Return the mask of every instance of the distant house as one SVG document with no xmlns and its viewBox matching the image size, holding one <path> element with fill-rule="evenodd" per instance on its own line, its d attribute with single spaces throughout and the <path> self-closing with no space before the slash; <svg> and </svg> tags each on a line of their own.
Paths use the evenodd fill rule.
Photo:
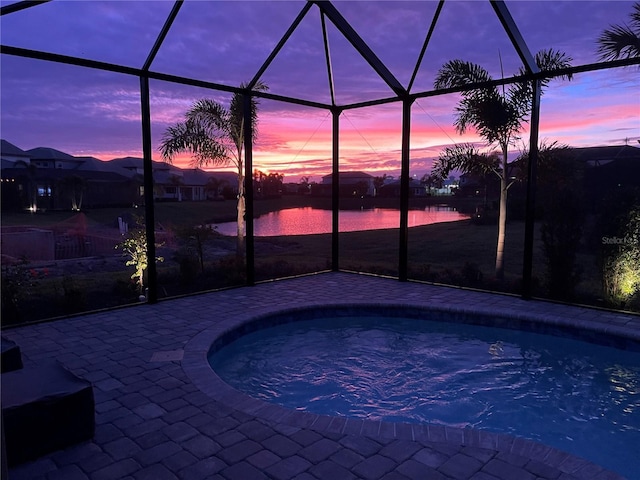
<svg viewBox="0 0 640 480">
<path fill-rule="evenodd" d="M 401 184 L 401 180 L 393 180 L 393 181 L 386 183 L 379 187 L 377 194 L 377 196 L 384 197 L 400 197 Z M 427 195 L 427 188 L 419 181 L 413 178 L 409 180 L 409 197 L 423 197 Z"/>
<path fill-rule="evenodd" d="M 11 171 L 18 167 L 27 168 L 30 164 L 30 157 L 26 152 L 5 140 L 0 140 L 1 182 L 1 205 L 2 209 L 11 210 L 22 208 L 23 204 L 20 197 L 24 195 L 24 186 L 18 174 Z"/>
<path fill-rule="evenodd" d="M 53 209 L 64 210 L 74 208 L 89 208 L 138 205 L 144 203 L 144 162 L 142 158 L 134 157 L 117 158 L 109 161 L 103 161 L 93 157 L 76 157 L 52 148 L 40 147 L 25 151 L 2 139 L 0 154 L 2 161 L 2 208 L 6 210 L 25 209 Z M 219 198 L 224 194 L 231 197 L 237 195 L 237 175 L 233 172 L 209 172 L 199 169 L 182 169 L 166 162 L 154 161 L 152 165 L 154 184 L 154 200 L 159 201 L 202 201 Z"/>
<path fill-rule="evenodd" d="M 446 196 L 455 195 L 459 187 L 460 180 L 450 177 L 442 182 L 442 185 L 438 187 L 427 187 L 427 194 L 433 196 Z"/>
<path fill-rule="evenodd" d="M 310 187 L 306 187 L 302 186 L 302 184 L 295 183 L 291 182 L 288 182 L 283 184 L 283 194 L 287 194 L 291 195 L 292 194 L 307 193 Z M 306 188 L 307 191 L 305 191 L 305 188 Z"/>
<path fill-rule="evenodd" d="M 156 200 L 165 201 L 201 201 L 222 198 L 224 189 L 230 189 L 233 194 L 237 196 L 237 174 L 230 172 L 209 172 L 199 169 L 180 169 L 172 170 L 154 171 L 154 181 L 155 185 L 154 196 Z"/>
<path fill-rule="evenodd" d="M 129 205 L 139 203 L 142 177 L 91 157 L 75 157 L 51 148 L 41 147 L 23 151 L 3 139 L 1 146 L 2 168 L 2 206 L 3 210 L 18 209 L 55 209 L 88 208 Z"/>
<path fill-rule="evenodd" d="M 460 175 L 458 187 L 455 193 L 456 195 L 464 197 L 497 197 L 499 194 L 499 178 L 493 173 L 484 174 L 484 175 L 473 173 L 465 173 Z"/>
<path fill-rule="evenodd" d="M 39 168 L 48 169 L 58 169 L 75 170 L 79 169 L 84 162 L 84 160 L 77 158 L 53 148 L 40 147 L 25 151 L 29 156 L 31 165 L 34 165 Z"/>
<path fill-rule="evenodd" d="M 574 149 L 576 159 L 585 163 L 585 190 L 594 205 L 614 190 L 640 188 L 640 148 L 628 145 L 620 146 L 578 148 Z"/>
<path fill-rule="evenodd" d="M 587 147 L 570 149 L 570 160 L 576 164 L 576 168 L 584 172 L 584 177 L 578 176 L 566 179 L 567 183 L 581 181 L 585 194 L 585 198 L 591 208 L 597 206 L 603 198 L 615 190 L 624 189 L 640 188 L 640 148 L 628 145 L 615 146 Z M 499 198 L 500 185 L 497 176 L 490 173 L 484 176 L 470 173 L 461 175 L 457 195 L 468 197 L 482 197 L 486 200 L 492 201 Z M 524 183 L 518 182 L 509 189 L 509 199 L 523 205 L 526 192 Z M 519 176 L 514 172 L 513 176 Z"/>
<path fill-rule="evenodd" d="M 359 171 L 339 172 L 339 191 L 341 197 L 358 197 L 373 196 L 375 192 L 374 179 L 372 175 Z M 333 176 L 330 174 L 322 177 L 322 184 L 312 184 L 312 195 L 321 196 L 332 196 L 332 184 Z"/>
<path fill-rule="evenodd" d="M 640 160 L 640 148 L 628 145 L 621 146 L 606 146 L 592 147 L 572 148 L 576 159 L 585 163 L 587 167 L 600 167 L 616 161 L 629 162 L 634 162 Z"/>
<path fill-rule="evenodd" d="M 162 161 L 152 161 L 154 188 L 154 199 L 158 201 L 200 201 L 209 200 L 221 197 L 223 189 L 229 189 L 233 195 L 237 195 L 237 174 L 233 172 L 211 172 L 200 169 L 184 169 Z M 116 158 L 106 163 L 114 163 L 125 169 L 142 175 L 144 171 L 143 159 L 136 157 Z"/>
<path fill-rule="evenodd" d="M 8 168 L 12 166 L 17 162 L 23 162 L 29 165 L 30 161 L 30 157 L 28 153 L 17 147 L 6 140 L 2 139 L 0 142 L 0 152 L 2 160 L 2 168 Z"/>
</svg>

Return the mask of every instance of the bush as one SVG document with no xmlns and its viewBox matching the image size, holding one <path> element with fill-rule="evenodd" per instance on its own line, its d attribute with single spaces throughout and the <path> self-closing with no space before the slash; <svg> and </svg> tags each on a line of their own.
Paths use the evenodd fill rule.
<svg viewBox="0 0 640 480">
<path fill-rule="evenodd" d="M 547 292 L 550 298 L 561 300 L 573 300 L 575 292 L 575 287 L 580 282 L 581 271 L 576 262 L 576 255 L 581 243 L 584 218 L 583 202 L 580 196 L 568 189 L 553 192 L 550 205 L 545 210 L 541 230 L 542 248 L 545 260 L 545 272 L 544 281 Z"/>
<path fill-rule="evenodd" d="M 68 313 L 75 313 L 86 309 L 85 295 L 83 291 L 76 282 L 73 276 L 66 274 L 63 277 L 61 282 L 64 296 L 64 310 Z"/>
<path fill-rule="evenodd" d="M 144 294 L 145 290 L 144 282 L 145 278 L 145 273 L 148 266 L 146 230 L 142 226 L 142 219 L 137 219 L 138 227 L 133 229 L 128 232 L 126 238 L 114 248 L 122 250 L 122 256 L 128 259 L 125 263 L 126 266 L 133 266 L 135 269 L 131 277 L 136 283 L 139 294 Z M 156 257 L 155 262 L 164 262 L 164 257 Z M 157 248 L 163 244 L 156 244 Z"/>
<path fill-rule="evenodd" d="M 34 269 L 28 268 L 29 262 L 26 258 L 21 258 L 17 264 L 2 265 L 1 270 L 1 284 L 0 286 L 1 298 L 2 322 L 6 324 L 17 323 L 23 320 L 23 316 L 21 304 L 25 299 L 31 295 L 33 288 L 37 286 L 37 281 L 41 275 L 46 276 L 46 272 L 39 272 Z"/>
<path fill-rule="evenodd" d="M 173 259 L 179 264 L 180 272 L 180 277 L 183 284 L 193 284 L 198 274 L 200 267 L 200 261 L 197 253 L 191 247 L 183 247 L 176 252 Z"/>
<path fill-rule="evenodd" d="M 462 282 L 462 286 L 474 287 L 478 287 L 482 286 L 483 282 L 483 274 L 478 265 L 472 262 L 465 262 L 465 263 L 461 270 Z"/>
<path fill-rule="evenodd" d="M 636 207 L 629 212 L 627 216 L 626 224 L 620 232 L 620 236 L 612 237 L 605 237 L 610 240 L 609 248 L 604 257 L 603 270 L 603 284 L 605 296 L 608 302 L 617 307 L 625 307 L 629 301 L 632 306 L 637 302 L 640 295 L 640 207 Z"/>
</svg>

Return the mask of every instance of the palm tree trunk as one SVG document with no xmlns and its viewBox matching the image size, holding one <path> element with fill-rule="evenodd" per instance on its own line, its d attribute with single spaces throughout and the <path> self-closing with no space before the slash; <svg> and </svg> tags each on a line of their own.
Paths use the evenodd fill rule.
<svg viewBox="0 0 640 480">
<path fill-rule="evenodd" d="M 237 215 L 237 248 L 236 255 L 238 259 L 244 258 L 244 224 L 245 206 L 244 183 L 244 177 L 240 168 L 238 172 L 238 192 Z"/>
<path fill-rule="evenodd" d="M 507 212 L 507 192 L 508 182 L 507 159 L 507 153 L 508 145 L 504 143 L 502 147 L 503 160 L 502 173 L 500 177 L 500 192 L 497 245 L 496 252 L 495 274 L 497 279 L 502 280 L 504 279 L 504 249 L 506 232 Z"/>
</svg>

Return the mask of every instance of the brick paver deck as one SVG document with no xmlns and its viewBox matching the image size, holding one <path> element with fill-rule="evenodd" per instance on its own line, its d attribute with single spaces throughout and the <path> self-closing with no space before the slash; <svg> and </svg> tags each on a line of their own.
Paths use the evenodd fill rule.
<svg viewBox="0 0 640 480">
<path fill-rule="evenodd" d="M 543 322 L 614 332 L 640 342 L 640 317 L 436 286 L 423 285 L 347 273 L 327 273 L 104 312 L 2 331 L 21 346 L 26 365 L 53 357 L 75 373 L 93 383 L 96 400 L 96 438 L 9 470 L 9 479 L 121 480 L 210 479 L 242 480 L 253 479 L 461 479 L 465 480 L 590 479 L 617 479 L 621 477 L 598 466 L 546 446 L 518 438 L 468 429 L 463 430 L 431 425 L 406 425 L 296 414 L 280 407 L 264 407 L 222 385 L 214 391 L 208 383 L 212 372 L 201 362 L 203 348 L 212 329 L 225 322 L 286 308 L 343 303 L 401 304 L 499 313 L 517 317 L 536 315 Z"/>
</svg>

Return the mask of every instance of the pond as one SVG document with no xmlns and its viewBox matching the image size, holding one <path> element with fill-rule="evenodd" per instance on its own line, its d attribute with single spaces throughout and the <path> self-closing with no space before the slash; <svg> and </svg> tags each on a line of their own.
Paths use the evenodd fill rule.
<svg viewBox="0 0 640 480">
<path fill-rule="evenodd" d="M 306 235 L 331 233 L 332 219 L 332 211 L 308 207 L 279 210 L 260 216 L 254 220 L 254 236 L 260 236 Z M 340 232 L 399 228 L 400 212 L 396 209 L 373 208 L 358 210 L 340 210 L 339 215 L 339 228 Z M 445 222 L 467 220 L 469 216 L 458 212 L 455 208 L 448 205 L 430 205 L 421 210 L 409 210 L 408 223 L 409 227 Z M 236 236 L 236 222 L 226 222 L 214 225 L 218 232 L 224 235 Z"/>
</svg>

